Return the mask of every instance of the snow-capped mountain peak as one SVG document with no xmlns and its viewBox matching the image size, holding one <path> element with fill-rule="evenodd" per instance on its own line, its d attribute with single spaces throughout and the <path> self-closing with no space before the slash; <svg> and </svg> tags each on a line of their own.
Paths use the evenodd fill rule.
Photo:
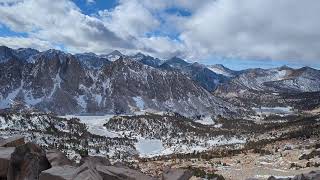
<svg viewBox="0 0 320 180">
<path fill-rule="evenodd" d="M 101 55 L 101 57 L 106 58 L 110 61 L 114 61 L 118 59 L 123 56 L 125 56 L 120 52 L 121 51 L 115 50 L 110 53 L 106 55 Z"/>
<path fill-rule="evenodd" d="M 227 77 L 235 77 L 237 73 L 234 71 L 227 68 L 221 64 L 216 64 L 214 65 L 209 65 L 208 67 L 209 69 L 217 74 L 219 74 L 223 75 Z"/>
</svg>

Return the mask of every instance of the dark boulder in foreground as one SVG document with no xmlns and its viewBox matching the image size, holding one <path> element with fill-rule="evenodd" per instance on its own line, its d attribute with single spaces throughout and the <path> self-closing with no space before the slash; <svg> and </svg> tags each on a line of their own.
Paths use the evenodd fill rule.
<svg viewBox="0 0 320 180">
<path fill-rule="evenodd" d="M 8 180 L 22 180 L 29 179 L 27 180 L 39 179 L 39 174 L 43 171 L 50 168 L 51 167 L 49 162 L 47 158 L 46 157 L 45 151 L 41 149 L 38 145 L 31 143 L 26 143 L 26 144 L 16 147 L 14 152 L 11 155 L 10 163 L 7 176 Z"/>
</svg>

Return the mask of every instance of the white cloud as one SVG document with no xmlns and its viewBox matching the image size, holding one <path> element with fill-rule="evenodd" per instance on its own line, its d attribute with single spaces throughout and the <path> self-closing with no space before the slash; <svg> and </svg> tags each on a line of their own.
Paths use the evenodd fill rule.
<svg viewBox="0 0 320 180">
<path fill-rule="evenodd" d="M 31 38 L 43 39 L 58 44 L 64 44 L 66 48 L 76 51 L 83 50 L 91 50 L 97 52 L 102 52 L 107 49 L 116 48 L 132 48 L 133 45 L 117 36 L 116 34 L 106 27 L 102 21 L 95 17 L 92 17 L 82 14 L 80 10 L 73 2 L 65 0 L 54 1 L 48 0 L 26 0 L 12 5 L 4 5 L 0 6 L 0 14 L 1 18 L 0 21 L 11 29 L 18 32 L 27 32 Z"/>
<path fill-rule="evenodd" d="M 101 18 L 107 26 L 120 35 L 125 38 L 134 37 L 144 36 L 148 32 L 149 32 L 158 27 L 160 23 L 143 4 L 140 4 L 138 0 L 121 0 L 119 5 L 112 10 L 108 10 L 100 11 L 99 14 Z"/>
<path fill-rule="evenodd" d="M 152 0 L 120 0 L 115 8 L 100 11 L 93 15 L 85 15 L 72 1 L 66 0 L 53 1 L 49 0 L 5 0 L 0 5 L 0 23 L 17 32 L 26 32 L 33 42 L 47 42 L 51 44 L 62 44 L 71 52 L 91 51 L 97 53 L 105 53 L 115 48 L 125 52 L 141 51 L 159 57 L 166 58 L 170 56 L 177 55 L 190 59 L 197 60 L 213 56 L 231 56 L 247 58 L 262 58 L 300 60 L 314 62 L 320 58 L 320 21 L 318 21 L 320 5 L 319 1 L 283 0 L 241 0 Z M 182 16 L 177 12 L 168 12 L 167 9 L 180 9 L 190 12 L 192 16 Z M 19 40 L 16 38 L 12 38 L 11 42 Z"/>
<path fill-rule="evenodd" d="M 183 44 L 180 42 L 176 40 L 173 40 L 168 37 L 151 37 L 149 38 L 142 38 L 141 40 L 143 45 L 140 49 L 144 52 L 151 54 L 154 56 L 158 57 L 165 58 L 165 59 L 170 58 L 174 56 L 185 57 L 185 52 L 186 50 Z"/>
<path fill-rule="evenodd" d="M 194 55 L 205 51 L 209 55 L 215 54 L 229 56 L 237 56 L 247 58 L 263 58 L 299 60 L 297 59 L 314 60 L 320 58 L 320 21 L 318 21 L 320 5 L 320 1 L 279 0 L 254 0 L 244 0 L 240 1 L 234 0 L 217 0 L 200 9 L 186 22 L 185 29 L 181 34 L 181 38 L 190 49 L 195 49 Z"/>
<path fill-rule="evenodd" d="M 58 47 L 54 45 L 47 41 L 40 40 L 35 38 L 17 37 L 0 37 L 0 45 L 2 45 L 10 47 L 15 49 L 19 48 L 23 48 L 28 47 L 40 50 L 46 50 L 54 48 L 57 49 Z"/>
</svg>

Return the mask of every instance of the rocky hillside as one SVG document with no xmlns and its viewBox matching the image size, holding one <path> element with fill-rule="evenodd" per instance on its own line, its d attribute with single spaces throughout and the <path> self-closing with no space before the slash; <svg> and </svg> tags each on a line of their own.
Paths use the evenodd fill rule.
<svg viewBox="0 0 320 180">
<path fill-rule="evenodd" d="M 179 71 L 189 77 L 193 80 L 198 84 L 210 92 L 214 91 L 218 86 L 219 85 L 228 81 L 229 81 L 229 77 L 221 74 L 218 74 L 209 68 L 204 65 L 197 63 L 189 63 L 177 57 L 174 57 L 170 59 L 161 64 L 160 68 L 162 69 L 171 70 L 171 71 L 175 70 Z"/>
<path fill-rule="evenodd" d="M 51 114 L 41 113 L 0 113 L 0 136 L 3 137 L 22 135 L 29 141 L 35 142 L 46 149 L 55 148 L 60 150 L 67 154 L 70 159 L 77 161 L 81 155 L 88 154 L 94 155 L 97 154 L 108 156 L 111 158 L 119 159 L 137 154 L 137 153 L 133 144 L 137 141 L 133 139 L 119 137 L 113 138 L 103 136 L 99 136 L 88 132 L 86 125 L 82 123 L 77 118 L 70 119 L 60 118 Z"/>
<path fill-rule="evenodd" d="M 73 55 L 55 50 L 50 50 L 42 52 L 38 52 L 31 50 L 25 50 L 30 52 L 22 59 L 19 54 L 20 50 L 14 50 L 6 47 L 2 47 L 0 53 L 1 57 L 0 76 L 0 108 L 35 108 L 42 111 L 49 111 L 61 114 L 69 114 L 90 113 L 94 114 L 103 113 L 113 113 L 118 114 L 131 113 L 142 110 L 161 111 L 171 111 L 180 113 L 184 115 L 190 116 L 210 114 L 215 115 L 231 116 L 240 112 L 232 105 L 214 96 L 188 77 L 177 71 L 162 70 L 142 63 L 136 60 L 129 58 L 120 56 L 116 61 L 111 62 L 101 56 L 97 56 L 90 54 L 83 54 Z"/>
<path fill-rule="evenodd" d="M 289 68 L 284 66 L 279 68 L 269 69 L 251 69 L 243 71 L 237 76 L 230 81 L 218 87 L 214 94 L 223 98 L 235 104 L 250 106 L 289 106 L 296 107 L 300 109 L 308 109 L 309 106 L 302 107 L 301 104 L 306 104 L 307 101 L 310 101 L 313 107 L 320 106 L 319 102 L 314 101 L 318 99 L 316 94 L 320 91 L 320 71 L 309 67 L 305 67 L 298 69 Z"/>
<path fill-rule="evenodd" d="M 320 71 L 309 67 L 305 67 L 298 69 L 293 69 L 285 66 L 280 68 L 270 69 L 250 69 L 243 72 L 236 78 L 224 85 L 219 89 L 221 91 L 230 92 L 234 89 L 239 88 L 242 90 L 246 90 L 265 91 L 277 93 L 286 92 L 313 92 L 320 91 L 320 84 L 319 86 L 320 78 Z"/>
</svg>

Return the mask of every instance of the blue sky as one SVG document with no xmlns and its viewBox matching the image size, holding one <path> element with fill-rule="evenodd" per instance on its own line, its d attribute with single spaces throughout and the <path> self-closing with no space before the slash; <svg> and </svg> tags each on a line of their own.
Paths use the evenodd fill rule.
<svg viewBox="0 0 320 180">
<path fill-rule="evenodd" d="M 196 61 L 206 64 L 223 64 L 232 69 L 241 69 L 258 67 L 269 68 L 285 65 L 296 67 L 309 66 L 320 69 L 320 23 L 317 18 L 319 17 L 320 2 L 316 1 L 303 2 L 298 0 L 269 1 L 261 0 L 254 1 L 248 0 L 239 1 L 235 0 L 151 0 L 62 0 L 58 1 L 44 0 L 3 0 L 0 5 L 0 44 L 14 48 L 23 47 L 29 47 L 44 50 L 51 48 L 59 49 L 73 53 L 86 52 L 93 52 L 98 54 L 107 53 L 117 49 L 126 54 L 132 54 L 140 52 L 164 59 L 174 56 L 178 56 L 189 61 Z"/>
<path fill-rule="evenodd" d="M 92 2 L 85 0 L 74 0 L 74 1 L 78 7 L 82 10 L 82 12 L 88 15 L 94 14 L 98 12 L 100 10 L 111 9 L 118 5 L 118 1 L 116 0 L 108 0 L 92 1 Z"/>
</svg>

